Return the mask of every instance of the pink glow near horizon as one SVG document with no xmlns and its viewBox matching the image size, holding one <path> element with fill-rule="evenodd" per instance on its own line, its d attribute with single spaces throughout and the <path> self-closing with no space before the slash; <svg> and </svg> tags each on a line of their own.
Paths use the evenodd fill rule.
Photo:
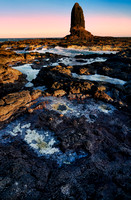
<svg viewBox="0 0 131 200">
<path fill-rule="evenodd" d="M 5 16 L 0 16 L 0 38 L 24 37 L 62 37 L 68 34 L 69 34 L 70 24 L 70 17 L 66 16 L 49 16 L 45 15 L 47 16 L 17 16 L 8 17 L 10 16 L 3 17 Z M 127 36 L 131 37 L 131 18 L 122 17 L 100 16 L 89 16 L 87 17 L 86 18 L 86 29 L 89 31 L 94 35 L 107 36 Z"/>
<path fill-rule="evenodd" d="M 110 16 L 90 16 L 86 18 L 86 27 L 89 27 L 92 33 L 92 34 L 102 36 L 118 36 L 118 37 L 122 36 L 126 36 L 131 37 L 131 18 L 129 18 L 121 16 L 120 17 L 114 16 L 116 17 Z"/>
</svg>

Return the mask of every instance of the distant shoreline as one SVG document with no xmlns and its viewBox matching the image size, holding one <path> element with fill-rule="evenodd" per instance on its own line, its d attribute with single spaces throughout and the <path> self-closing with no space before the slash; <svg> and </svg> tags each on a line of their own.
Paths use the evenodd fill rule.
<svg viewBox="0 0 131 200">
<path fill-rule="evenodd" d="M 35 37 L 37 38 L 0 38 L 0 42 L 13 41 L 28 40 L 32 40 L 41 39 L 46 40 L 44 39 L 51 40 L 49 39 L 53 40 L 57 40 L 58 39 L 59 40 L 64 38 L 62 37 L 51 37 L 53 38 L 49 37 L 50 38 L 46 37 L 45 38 L 43 37 L 37 37 L 39 38 Z M 118 38 L 116 39 L 120 38 L 119 39 L 123 38 L 127 39 L 131 38 L 131 35 L 130 37 L 126 37 L 122 36 L 124 37 L 120 37 L 106 36 L 95 36 L 93 37 L 106 38 Z"/>
<path fill-rule="evenodd" d="M 35 39 L 33 40 L 38 39 L 63 39 L 61 38 L 0 38 L 0 42 L 13 41 L 27 40 L 29 40 L 32 39 L 30 40 Z"/>
</svg>

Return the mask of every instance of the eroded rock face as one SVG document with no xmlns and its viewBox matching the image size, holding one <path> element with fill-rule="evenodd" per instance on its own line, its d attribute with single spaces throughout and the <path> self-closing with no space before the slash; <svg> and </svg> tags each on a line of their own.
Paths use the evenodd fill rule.
<svg viewBox="0 0 131 200">
<path fill-rule="evenodd" d="M 22 54 L 18 54 L 12 51 L 8 50 L 0 50 L 0 64 L 4 64 L 15 61 L 24 60 L 24 56 Z"/>
<path fill-rule="evenodd" d="M 71 15 L 71 28 L 75 27 L 76 26 L 82 27 L 85 28 L 85 23 L 83 11 L 79 4 L 77 3 L 76 2 L 72 10 Z"/>
<path fill-rule="evenodd" d="M 27 104 L 28 103 L 31 101 L 31 97 L 29 91 L 23 91 L 19 93 L 13 93 L 6 96 L 2 99 L 3 105 L 0 106 L 0 122 L 7 120 L 10 116 L 17 112 L 18 112 L 18 111 L 21 107 L 25 107 Z"/>
<path fill-rule="evenodd" d="M 0 97 L 1 97 L 9 93 L 19 91 L 24 86 L 27 81 L 26 80 L 26 75 L 24 75 L 19 71 L 8 66 L 5 66 L 1 65 L 0 68 Z"/>
<path fill-rule="evenodd" d="M 79 4 L 78 3 L 74 3 L 76 4 L 74 5 L 71 13 L 71 24 L 70 33 L 72 33 L 68 36 L 66 37 L 69 39 L 80 39 L 85 40 L 91 38 L 92 38 L 92 34 L 89 32 L 85 30 L 85 21 L 83 11 Z"/>
<path fill-rule="evenodd" d="M 4 66 L 0 66 L 0 83 L 6 84 L 9 83 L 14 83 L 17 79 L 18 81 L 19 76 L 23 74 L 19 71 L 15 69 L 10 68 L 12 67 Z"/>
<path fill-rule="evenodd" d="M 12 116 L 16 114 L 18 114 L 24 111 L 28 108 L 29 108 L 31 104 L 31 100 L 32 101 L 36 99 L 40 96 L 41 96 L 41 92 L 40 90 L 36 90 L 31 93 L 29 91 L 25 91 L 14 93 L 9 94 L 1 99 L 0 100 L 0 128 L 2 124 L 2 123 L 7 120 Z"/>
</svg>

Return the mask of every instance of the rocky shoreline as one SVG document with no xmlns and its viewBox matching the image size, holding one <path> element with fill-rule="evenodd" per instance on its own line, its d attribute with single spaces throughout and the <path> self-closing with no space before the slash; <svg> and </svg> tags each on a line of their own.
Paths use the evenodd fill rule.
<svg viewBox="0 0 131 200">
<path fill-rule="evenodd" d="M 93 37 L 92 40 L 73 41 L 65 39 L 45 39 L 27 40 L 15 42 L 8 42 L 0 43 L 0 151 L 0 195 L 2 200 L 29 200 L 42 199 L 47 200 L 60 199 L 85 200 L 90 199 L 97 200 L 107 199 L 114 200 L 126 200 L 130 199 L 130 121 L 131 105 L 130 106 L 131 90 L 131 69 L 131 59 L 130 38 L 111 38 Z M 119 52 L 100 52 L 108 49 L 110 51 L 114 50 Z M 22 68 L 26 70 L 24 74 L 20 71 Z M 90 52 L 98 49 L 98 52 Z M 75 49 L 69 47 L 74 47 L 75 44 Z"/>
</svg>

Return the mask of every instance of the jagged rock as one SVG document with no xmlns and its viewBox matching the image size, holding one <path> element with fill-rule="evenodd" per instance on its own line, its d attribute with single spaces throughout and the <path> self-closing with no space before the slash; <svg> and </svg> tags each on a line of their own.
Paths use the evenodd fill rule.
<svg viewBox="0 0 131 200">
<path fill-rule="evenodd" d="M 1 97 L 9 93 L 18 91 L 19 90 L 24 86 L 27 81 L 26 80 L 26 75 L 24 75 L 19 71 L 8 66 L 5 66 L 1 65 L 0 68 L 0 97 Z"/>
<path fill-rule="evenodd" d="M 38 89 L 39 90 L 33 90 L 33 93 L 32 91 L 31 96 L 32 100 L 34 100 L 40 97 L 41 95 L 42 97 L 42 91 Z"/>
<path fill-rule="evenodd" d="M 113 99 L 107 94 L 103 91 L 98 91 L 100 90 L 96 91 L 95 95 L 94 93 L 94 98 L 102 100 L 106 102 L 113 102 Z"/>
<path fill-rule="evenodd" d="M 54 91 L 54 96 L 63 96 L 67 93 L 63 90 L 58 90 Z"/>
<path fill-rule="evenodd" d="M 79 80 L 75 79 L 71 76 L 71 70 L 67 67 L 55 66 L 57 67 L 52 67 L 42 68 L 37 76 L 37 78 L 33 80 L 33 82 L 35 86 L 40 85 L 44 85 L 49 89 L 47 90 L 55 96 L 68 94 L 86 94 L 92 90 L 92 86 L 95 84 L 90 81 L 86 81 L 82 80 L 80 83 Z M 57 90 L 59 91 L 56 91 Z M 62 94 L 61 93 L 62 91 Z"/>
<path fill-rule="evenodd" d="M 59 65 L 56 66 L 51 69 L 51 71 L 57 71 L 63 74 L 66 74 L 70 76 L 71 74 L 71 68 L 70 67 L 72 66 L 67 67 L 63 67 Z"/>
<path fill-rule="evenodd" d="M 13 93 L 6 96 L 2 99 L 4 101 L 4 105 L 0 106 L 0 122 L 2 122 L 6 120 L 10 117 L 17 112 L 18 112 L 19 109 L 23 107 L 27 107 L 25 106 L 31 101 L 31 97 L 29 91 L 24 91 L 17 93 Z"/>
<path fill-rule="evenodd" d="M 23 54 L 18 54 L 12 51 L 8 50 L 0 50 L 0 64 L 4 64 L 15 61 L 24 60 L 24 58 Z"/>
<path fill-rule="evenodd" d="M 9 83 L 13 83 L 17 80 L 18 80 L 20 75 L 21 75 L 23 74 L 19 71 L 15 69 L 10 68 L 12 67 L 4 66 L 0 66 L 0 83 L 6 84 Z"/>
<path fill-rule="evenodd" d="M 36 99 L 41 96 L 42 92 L 39 90 L 35 90 L 31 93 L 31 95 L 29 91 L 25 91 L 14 93 L 9 94 L 1 99 L 0 102 L 0 123 L 1 123 L 10 118 L 12 115 L 20 113 L 19 112 L 19 111 L 21 112 L 25 110 L 31 106 L 33 104 L 30 102 Z"/>
</svg>

